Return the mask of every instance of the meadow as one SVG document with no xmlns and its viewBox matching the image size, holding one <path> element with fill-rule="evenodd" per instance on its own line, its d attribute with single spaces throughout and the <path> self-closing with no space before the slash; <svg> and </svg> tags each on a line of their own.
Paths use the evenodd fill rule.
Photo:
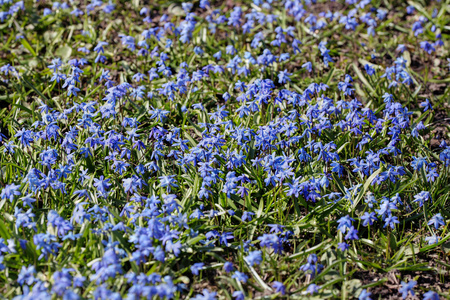
<svg viewBox="0 0 450 300">
<path fill-rule="evenodd" d="M 0 0 L 0 299 L 131 299 L 239 299 L 414 299 L 433 300 L 450 298 L 450 100 L 450 0 L 433 1 L 417 0 L 240 0 L 187 2 L 152 0 L 71 0 L 67 2 Z"/>
</svg>

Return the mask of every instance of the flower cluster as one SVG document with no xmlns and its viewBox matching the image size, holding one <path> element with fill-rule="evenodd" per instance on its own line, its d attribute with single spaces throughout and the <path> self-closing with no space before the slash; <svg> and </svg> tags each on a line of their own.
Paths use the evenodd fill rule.
<svg viewBox="0 0 450 300">
<path fill-rule="evenodd" d="M 84 299 L 175 299 L 187 297 L 212 300 L 227 294 L 235 299 L 254 299 L 256 293 L 269 291 L 281 297 L 323 293 L 336 295 L 335 286 L 325 284 L 327 274 L 337 284 L 347 279 L 346 268 L 382 267 L 385 257 L 398 259 L 397 266 L 416 268 L 407 250 L 430 251 L 448 239 L 445 206 L 448 199 L 450 152 L 445 136 L 431 137 L 435 108 L 434 95 L 419 97 L 423 81 L 410 60 L 415 51 L 427 64 L 447 48 L 437 12 L 418 14 L 409 5 L 402 14 L 408 15 L 408 29 L 394 25 L 388 9 L 364 0 L 331 1 L 330 10 L 322 11 L 315 1 L 288 0 L 279 2 L 256 0 L 235 6 L 205 0 L 153 7 L 115 1 L 32 3 L 0 0 L 0 30 L 16 53 L 34 57 L 26 64 L 12 58 L 0 67 L 0 88 L 7 88 L 10 113 L 1 112 L 0 157 L 0 280 L 15 299 Z M 403 32 L 398 38 L 406 44 L 391 45 L 393 58 L 383 63 L 373 47 L 387 35 L 390 27 Z M 26 25 L 29 18 L 38 33 L 3 31 L 16 20 Z M 416 281 L 410 280 L 398 289 L 403 298 L 413 294 Z M 368 300 L 373 293 L 360 289 L 354 296 Z M 407 227 L 421 232 L 420 238 L 402 232 Z M 352 50 L 341 43 L 340 38 L 353 40 Z M 439 299 L 438 293 L 428 291 L 424 299 Z M 197 281 L 209 281 L 208 289 L 198 289 Z M 409 33 L 421 41 L 406 45 Z M 361 47 L 355 57 L 345 53 Z M 430 139 L 438 140 L 438 146 L 431 148 Z M 383 263 L 369 261 L 375 257 Z"/>
</svg>

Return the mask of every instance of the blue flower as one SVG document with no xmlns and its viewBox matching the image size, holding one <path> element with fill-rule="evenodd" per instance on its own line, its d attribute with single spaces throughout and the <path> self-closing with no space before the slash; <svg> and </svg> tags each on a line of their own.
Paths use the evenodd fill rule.
<svg viewBox="0 0 450 300">
<path fill-rule="evenodd" d="M 176 257 L 181 253 L 181 249 L 182 245 L 180 241 L 173 243 L 174 242 L 170 241 L 171 240 L 167 241 L 165 249 L 166 251 L 174 253 L 174 254 Z"/>
<path fill-rule="evenodd" d="M 263 236 L 258 237 L 258 239 L 260 242 L 260 246 L 262 247 L 266 247 L 274 249 L 275 253 L 281 254 L 283 249 L 282 241 L 281 240 L 277 235 L 273 234 L 263 234 Z"/>
<path fill-rule="evenodd" d="M 226 54 L 234 55 L 236 53 L 236 49 L 232 46 L 234 45 L 228 45 L 226 48 Z"/>
<path fill-rule="evenodd" d="M 338 173 L 338 176 L 341 177 L 343 175 L 344 167 L 337 162 L 335 161 L 333 161 L 330 165 L 332 168 L 332 172 Z"/>
<path fill-rule="evenodd" d="M 338 247 L 341 251 L 345 251 L 349 249 L 349 245 L 345 242 L 341 242 L 343 243 L 338 243 Z"/>
<path fill-rule="evenodd" d="M 287 294 L 286 293 L 286 288 L 283 284 L 283 283 L 276 281 L 275 280 L 272 284 L 272 286 L 275 290 L 276 293 L 281 293 L 283 295 Z"/>
<path fill-rule="evenodd" d="M 414 198 L 413 202 L 418 202 L 420 207 L 422 207 L 425 202 L 429 200 L 431 201 L 431 196 L 429 192 L 427 191 L 421 191 L 420 193 L 414 196 Z"/>
<path fill-rule="evenodd" d="M 354 221 L 355 220 L 348 215 L 347 215 L 343 217 L 342 217 L 337 221 L 339 225 L 338 225 L 337 229 L 343 233 L 345 233 L 347 230 L 348 229 L 352 227 L 352 221 Z"/>
<path fill-rule="evenodd" d="M 319 292 L 319 291 L 321 287 L 313 283 L 311 284 L 307 287 L 306 292 L 310 294 L 311 295 L 312 295 Z"/>
<path fill-rule="evenodd" d="M 220 60 L 222 53 L 223 52 L 220 51 L 216 52 L 214 55 L 213 53 L 213 57 L 217 59 L 218 60 Z"/>
<path fill-rule="evenodd" d="M 418 44 L 420 44 L 420 48 L 421 48 L 429 54 L 431 54 L 431 53 L 436 51 L 432 44 L 430 42 L 426 41 L 423 41 Z"/>
<path fill-rule="evenodd" d="M 410 5 L 406 7 L 406 10 L 408 14 L 410 14 L 414 13 L 415 9 L 415 7 Z"/>
<path fill-rule="evenodd" d="M 32 196 L 32 194 L 27 194 L 27 195 L 21 198 L 20 199 L 25 206 L 29 206 L 30 208 L 34 208 L 33 207 L 32 203 L 36 202 L 36 198 L 35 200 Z"/>
<path fill-rule="evenodd" d="M 323 265 L 318 263 L 317 255 L 315 254 L 310 254 L 307 259 L 307 263 L 301 266 L 300 269 L 301 271 L 306 272 L 312 276 L 313 277 L 314 277 L 322 271 L 323 267 Z"/>
<path fill-rule="evenodd" d="M 383 221 L 385 221 L 385 225 L 382 227 L 384 228 L 388 226 L 389 226 L 393 229 L 395 229 L 395 224 L 401 223 L 397 220 L 399 219 L 395 216 L 390 215 Z"/>
<path fill-rule="evenodd" d="M 171 175 L 167 176 L 162 176 L 158 178 L 161 180 L 161 187 L 166 187 L 166 191 L 169 192 L 171 191 L 171 187 L 178 187 L 177 182 L 175 178 L 175 175 Z"/>
<path fill-rule="evenodd" d="M 364 289 L 364 291 L 363 289 L 358 297 L 359 300 L 371 300 L 370 296 L 373 294 L 369 292 L 368 293 L 366 289 Z"/>
<path fill-rule="evenodd" d="M 15 196 L 17 196 L 21 195 L 21 192 L 19 191 L 20 185 L 10 184 L 11 185 L 6 185 L 2 190 L 0 196 L 1 199 L 7 199 L 11 202 L 13 202 Z"/>
<path fill-rule="evenodd" d="M 25 284 L 29 286 L 30 286 L 38 279 L 33 276 L 37 273 L 36 272 L 35 267 L 32 265 L 27 266 L 29 267 L 22 266 L 21 270 L 18 276 L 17 282 L 22 286 Z"/>
<path fill-rule="evenodd" d="M 292 73 L 287 72 L 286 68 L 284 71 L 280 71 L 280 73 L 278 75 L 278 82 L 281 84 L 283 84 L 287 82 L 287 81 L 291 81 L 290 77 L 288 77 L 292 75 Z"/>
<path fill-rule="evenodd" d="M 190 268 L 191 272 L 195 275 L 199 275 L 199 271 L 203 268 L 204 264 L 205 263 L 197 263 L 193 264 Z"/>
<path fill-rule="evenodd" d="M 225 271 L 225 272 L 229 273 L 233 271 L 234 269 L 233 264 L 230 262 L 225 262 L 223 267 Z"/>
<path fill-rule="evenodd" d="M 108 191 L 111 185 L 109 182 L 110 182 L 110 179 L 105 179 L 103 175 L 102 175 L 98 178 L 100 179 L 94 178 L 94 188 L 95 186 L 102 197 L 107 198 L 109 192 Z"/>
<path fill-rule="evenodd" d="M 262 261 L 262 256 L 261 258 L 262 252 L 260 251 L 251 251 L 248 256 L 245 257 L 250 266 L 259 265 Z"/>
<path fill-rule="evenodd" d="M 245 274 L 241 272 L 237 271 L 234 271 L 236 272 L 232 275 L 232 279 L 233 278 L 244 283 L 246 283 L 248 279 L 248 276 Z"/>
<path fill-rule="evenodd" d="M 444 220 L 441 214 L 442 213 L 438 213 L 435 215 L 430 219 L 429 220 L 427 224 L 430 225 L 434 225 L 436 230 L 441 226 L 444 226 L 445 224 Z"/>
<path fill-rule="evenodd" d="M 356 230 L 352 225 L 348 230 L 348 231 L 345 237 L 346 240 L 350 239 L 351 240 L 357 240 L 359 239 L 358 234 L 358 230 Z"/>
<path fill-rule="evenodd" d="M 427 237 L 424 239 L 428 242 L 428 246 L 429 245 L 437 244 L 439 241 L 439 236 L 435 235 Z"/>
<path fill-rule="evenodd" d="M 364 67 L 368 75 L 371 76 L 375 74 L 375 70 L 371 65 L 367 64 Z"/>
<path fill-rule="evenodd" d="M 208 291 L 210 290 L 204 289 L 202 294 L 199 294 L 197 295 L 193 298 L 191 299 L 200 300 L 216 300 L 217 292 L 212 292 Z"/>
<path fill-rule="evenodd" d="M 420 170 L 423 166 L 427 166 L 427 162 L 425 158 L 419 157 L 417 157 L 413 156 L 413 162 L 411 162 L 411 166 L 412 166 L 414 170 Z"/>
<path fill-rule="evenodd" d="M 194 46 L 194 53 L 200 56 L 202 56 L 204 52 L 200 47 L 196 46 L 195 48 Z"/>
<path fill-rule="evenodd" d="M 363 220 L 363 226 L 372 225 L 373 225 L 373 222 L 377 220 L 376 215 L 374 212 L 368 213 L 369 212 L 365 212 L 364 215 L 359 219 Z"/>
<path fill-rule="evenodd" d="M 401 287 L 398 292 L 402 294 L 402 298 L 405 299 L 408 295 L 409 292 L 413 297 L 415 295 L 413 289 L 417 283 L 416 281 L 412 280 L 407 283 L 406 284 L 403 280 L 401 283 Z"/>
<path fill-rule="evenodd" d="M 423 296 L 424 296 L 423 300 L 438 300 L 440 299 L 439 295 L 435 292 L 430 290 L 431 291 L 425 292 Z"/>
<path fill-rule="evenodd" d="M 221 234 L 219 238 L 219 241 L 221 245 L 224 244 L 222 245 L 228 246 L 229 244 L 228 240 L 234 239 L 234 237 L 232 233 L 230 232 L 226 232 L 222 234 Z"/>
<path fill-rule="evenodd" d="M 425 101 L 420 103 L 419 106 L 424 108 L 424 110 L 422 111 L 426 112 L 428 110 L 433 110 L 433 108 L 429 100 L 430 99 L 425 99 Z"/>
<path fill-rule="evenodd" d="M 47 260 L 50 253 L 51 254 L 56 255 L 61 245 L 55 242 L 57 238 L 53 235 L 49 234 L 40 233 L 35 235 L 34 234 L 33 241 L 36 246 L 36 249 L 41 250 L 41 255 L 37 258 L 40 260 L 45 257 Z"/>
<path fill-rule="evenodd" d="M 252 221 L 252 216 L 256 214 L 252 212 L 251 212 L 244 211 L 242 215 L 242 218 L 241 218 L 243 222 L 249 221 L 248 222 Z"/>
<path fill-rule="evenodd" d="M 243 292 L 241 291 L 234 291 L 232 295 L 235 299 L 236 300 L 244 300 L 245 298 L 245 296 Z"/>
</svg>

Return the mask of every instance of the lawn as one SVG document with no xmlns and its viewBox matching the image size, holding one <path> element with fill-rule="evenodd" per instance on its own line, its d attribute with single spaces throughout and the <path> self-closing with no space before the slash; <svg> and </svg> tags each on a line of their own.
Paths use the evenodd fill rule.
<svg viewBox="0 0 450 300">
<path fill-rule="evenodd" d="M 225 299 L 450 299 L 450 17 L 450 0 L 433 1 L 363 0 L 274 0 L 216 1 L 72 0 L 65 2 L 0 0 L 0 299 L 191 299 L 202 300 Z"/>
</svg>

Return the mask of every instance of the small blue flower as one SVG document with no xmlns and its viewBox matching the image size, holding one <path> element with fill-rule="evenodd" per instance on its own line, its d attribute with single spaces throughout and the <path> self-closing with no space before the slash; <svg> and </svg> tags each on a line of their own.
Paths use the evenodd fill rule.
<svg viewBox="0 0 450 300">
<path fill-rule="evenodd" d="M 233 271 L 234 269 L 233 264 L 230 262 L 226 262 L 223 267 L 225 271 L 225 272 L 229 273 Z"/>
<path fill-rule="evenodd" d="M 427 224 L 430 225 L 434 225 L 436 230 L 441 226 L 444 226 L 445 224 L 445 222 L 441 214 L 442 213 L 438 213 L 435 215 L 430 219 L 429 220 Z"/>
<path fill-rule="evenodd" d="M 7 199 L 11 202 L 13 202 L 15 196 L 17 196 L 21 195 L 21 192 L 19 191 L 20 185 L 12 184 L 8 185 L 6 185 L 2 190 L 0 196 L 1 199 Z"/>
<path fill-rule="evenodd" d="M 439 241 L 439 236 L 435 235 L 427 237 L 424 239 L 428 242 L 428 246 L 429 245 L 437 244 Z"/>
<path fill-rule="evenodd" d="M 245 257 L 250 266 L 259 265 L 262 261 L 262 252 L 260 251 L 251 251 L 248 256 Z"/>
<path fill-rule="evenodd" d="M 438 300 L 440 299 L 439 295 L 435 292 L 430 290 L 431 291 L 425 292 L 423 296 L 424 296 L 423 300 Z"/>
<path fill-rule="evenodd" d="M 431 104 L 429 99 L 425 99 L 425 101 L 420 103 L 419 106 L 424 108 L 423 112 L 424 110 L 424 112 L 428 110 L 433 110 L 433 108 Z"/>
<path fill-rule="evenodd" d="M 408 295 L 409 292 L 413 297 L 415 295 L 413 289 L 417 283 L 416 281 L 412 280 L 407 283 L 403 281 L 401 283 L 401 287 L 398 292 L 402 294 L 402 298 L 405 299 Z"/>
<path fill-rule="evenodd" d="M 234 271 L 236 272 L 232 275 L 232 279 L 233 278 L 244 283 L 246 283 L 248 279 L 248 276 L 245 274 L 241 272 L 237 271 Z"/>
<path fill-rule="evenodd" d="M 252 216 L 256 214 L 252 212 L 251 212 L 244 211 L 242 215 L 242 218 L 241 218 L 243 222 L 249 221 L 248 222 L 252 221 Z"/>
<path fill-rule="evenodd" d="M 373 225 L 373 222 L 377 220 L 376 215 L 374 212 L 368 213 L 369 212 L 365 212 L 364 215 L 359 219 L 363 220 L 363 226 L 372 225 Z"/>
<path fill-rule="evenodd" d="M 395 216 L 390 215 L 383 221 L 385 221 L 385 225 L 382 227 L 384 228 L 388 226 L 389 226 L 393 229 L 395 229 L 395 224 L 401 223 L 397 220 L 399 219 Z"/>
<path fill-rule="evenodd" d="M 244 300 L 245 298 L 245 296 L 243 292 L 241 291 L 234 291 L 232 295 L 235 299 L 236 300 Z"/>
<path fill-rule="evenodd" d="M 282 293 L 280 294 L 285 295 L 286 293 L 286 289 L 285 291 L 286 287 L 283 284 L 283 283 L 276 281 L 275 280 L 272 284 L 272 286 L 275 290 L 276 293 Z"/>
<path fill-rule="evenodd" d="M 365 69 L 368 75 L 371 76 L 375 74 L 375 69 L 371 66 L 368 64 L 366 64 L 365 67 Z"/>
<path fill-rule="evenodd" d="M 345 237 L 346 240 L 357 240 L 359 239 L 358 234 L 358 230 L 357 230 L 352 226 L 351 226 L 348 231 Z"/>
<path fill-rule="evenodd" d="M 338 247 L 341 251 L 345 251 L 349 249 L 349 245 L 345 242 L 341 242 L 343 243 L 338 243 Z"/>
<path fill-rule="evenodd" d="M 278 75 L 278 80 L 279 78 L 278 82 L 281 84 L 283 84 L 287 82 L 287 81 L 291 81 L 290 77 L 288 77 L 292 75 L 292 73 L 287 72 L 286 68 L 285 70 L 280 72 Z"/>
<path fill-rule="evenodd" d="M 306 292 L 310 294 L 311 295 L 316 294 L 314 293 L 318 293 L 318 291 L 319 291 L 321 287 L 313 283 L 311 284 L 307 287 Z"/>
<path fill-rule="evenodd" d="M 195 275 L 199 275 L 199 271 L 204 267 L 204 263 L 197 263 L 193 264 L 190 268 L 191 272 Z"/>
<path fill-rule="evenodd" d="M 363 290 L 362 290 L 358 298 L 358 300 L 373 300 L 369 297 L 373 294 L 369 292 L 368 293 L 366 289 L 365 289 Z"/>
<path fill-rule="evenodd" d="M 427 191 L 421 191 L 420 193 L 414 196 L 414 198 L 413 202 L 418 202 L 420 207 L 422 207 L 425 202 L 429 200 L 431 200 L 431 196 L 429 192 Z"/>
<path fill-rule="evenodd" d="M 209 290 L 205 289 L 204 289 L 202 293 L 197 295 L 193 298 L 191 299 L 196 300 L 216 300 L 217 292 L 210 292 Z M 183 4 L 185 4 L 184 2 Z"/>
</svg>

